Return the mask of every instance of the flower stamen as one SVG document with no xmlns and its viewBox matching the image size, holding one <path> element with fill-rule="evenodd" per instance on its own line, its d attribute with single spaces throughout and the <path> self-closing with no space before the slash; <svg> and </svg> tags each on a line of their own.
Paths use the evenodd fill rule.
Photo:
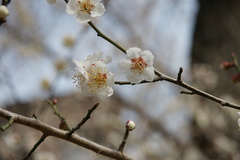
<svg viewBox="0 0 240 160">
<path fill-rule="evenodd" d="M 79 6 L 79 12 L 83 12 L 89 14 L 90 15 L 92 10 L 94 7 L 95 6 L 91 4 L 91 0 L 84 0 L 83 2 L 79 1 L 77 1 Z"/>
<path fill-rule="evenodd" d="M 147 64 L 144 59 L 140 56 L 141 57 L 137 58 L 131 59 L 132 65 L 131 70 L 138 72 L 143 73 L 144 70 L 147 66 Z"/>
</svg>

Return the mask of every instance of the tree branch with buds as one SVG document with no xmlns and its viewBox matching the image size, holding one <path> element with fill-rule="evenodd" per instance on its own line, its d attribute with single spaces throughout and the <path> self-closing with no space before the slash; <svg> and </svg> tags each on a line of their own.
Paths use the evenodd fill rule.
<svg viewBox="0 0 240 160">
<path fill-rule="evenodd" d="M 92 151 L 100 155 L 119 160 L 134 160 L 134 159 L 127 156 L 118 151 L 114 150 L 98 144 L 87 139 L 74 134 L 73 133 L 71 137 L 68 136 L 69 131 L 64 131 L 60 129 L 53 127 L 34 118 L 31 118 L 14 113 L 1 108 L 0 109 L 0 117 L 9 120 L 12 118 L 15 124 L 16 123 L 21 124 L 42 132 L 44 136 L 50 136 L 65 140 L 77 145 Z"/>
</svg>

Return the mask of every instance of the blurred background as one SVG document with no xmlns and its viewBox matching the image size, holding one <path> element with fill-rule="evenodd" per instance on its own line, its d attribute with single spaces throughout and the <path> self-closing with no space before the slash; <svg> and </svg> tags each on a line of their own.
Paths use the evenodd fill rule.
<svg viewBox="0 0 240 160">
<path fill-rule="evenodd" d="M 50 99 L 57 98 L 59 110 L 71 127 L 77 125 L 95 103 L 95 99 L 82 95 L 71 79 L 74 67 L 72 59 L 82 60 L 94 52 L 101 51 L 106 55 L 112 55 L 114 61 L 106 67 L 115 74 L 115 80 L 120 81 L 127 80 L 125 75 L 118 68 L 117 62 L 126 57 L 123 53 L 101 38 L 86 24 L 78 24 L 73 16 L 66 13 L 66 5 L 64 1 L 60 1 L 57 5 L 51 6 L 44 0 L 36 2 L 24 0 L 20 1 L 12 0 L 8 7 L 10 14 L 7 18 L 7 22 L 0 26 L 0 107 L 30 117 L 34 114 L 38 119 L 58 128 L 60 122 L 47 102 Z M 182 77 L 184 81 L 198 88 L 230 102 L 239 103 L 240 85 L 232 83 L 231 78 L 237 72 L 233 69 L 226 71 L 219 67 L 223 61 L 231 61 L 231 53 L 235 52 L 238 59 L 240 51 L 240 1 L 230 0 L 157 0 L 140 1 L 136 0 L 126 1 L 103 0 L 106 10 L 105 14 L 98 20 L 93 22 L 101 31 L 125 48 L 138 47 L 144 50 L 150 50 L 155 56 L 155 68 L 168 75 L 176 77 L 180 66 L 184 69 Z M 237 122 L 239 116 L 236 110 L 222 107 L 216 103 L 198 96 L 179 94 L 183 89 L 167 82 L 159 82 L 150 84 L 114 86 L 114 95 L 108 99 L 100 101 L 100 105 L 94 112 L 90 119 L 77 134 L 112 149 L 117 149 L 122 140 L 125 130 L 124 126 L 128 119 L 136 121 L 137 128 L 131 132 L 124 151 L 128 155 L 139 160 L 240 160 L 239 134 Z M 41 136 L 39 132 L 27 127 L 15 124 L 4 132 L 0 132 L 0 160 L 20 159 L 28 152 Z M 49 136 L 37 150 L 30 159 L 35 160 L 67 160 L 86 159 L 99 160 L 108 159 L 85 149 Z M 0 125 L 6 124 L 5 120 L 0 117 Z"/>
</svg>

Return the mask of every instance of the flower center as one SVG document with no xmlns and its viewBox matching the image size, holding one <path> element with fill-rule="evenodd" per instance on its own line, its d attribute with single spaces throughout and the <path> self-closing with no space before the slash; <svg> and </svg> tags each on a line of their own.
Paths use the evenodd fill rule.
<svg viewBox="0 0 240 160">
<path fill-rule="evenodd" d="M 91 0 L 84 0 L 81 2 L 82 1 L 78 1 L 79 8 L 79 12 L 83 12 L 89 14 L 91 14 L 91 12 L 94 7 L 95 6 L 91 4 Z"/>
<path fill-rule="evenodd" d="M 132 65 L 131 70 L 135 70 L 134 71 L 142 73 L 143 71 L 147 66 L 146 62 L 145 61 L 142 57 L 137 58 L 131 59 Z"/>
<path fill-rule="evenodd" d="M 91 88 L 91 92 L 94 92 L 96 89 L 107 86 L 106 81 L 107 83 L 107 74 L 105 73 L 101 73 L 101 70 L 93 64 L 90 69 L 90 72 L 88 74 L 89 80 L 87 84 L 88 84 L 89 88 Z"/>
</svg>

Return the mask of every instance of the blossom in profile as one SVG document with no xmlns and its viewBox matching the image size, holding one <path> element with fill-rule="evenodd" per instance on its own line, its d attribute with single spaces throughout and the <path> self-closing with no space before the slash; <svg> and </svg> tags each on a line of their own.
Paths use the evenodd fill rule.
<svg viewBox="0 0 240 160">
<path fill-rule="evenodd" d="M 57 0 L 47 0 L 47 1 L 50 5 L 54 5 L 59 1 Z"/>
<path fill-rule="evenodd" d="M 112 86 L 114 85 L 114 75 L 106 69 L 106 64 L 111 62 L 111 56 L 108 56 L 104 59 L 100 58 L 102 57 L 102 52 L 98 52 L 91 55 L 85 60 L 73 60 L 76 66 L 75 73 L 73 76 L 74 82 L 77 83 L 77 87 L 81 89 L 82 93 L 87 96 L 93 96 L 97 98 L 104 99 L 111 96 L 113 92 Z"/>
<path fill-rule="evenodd" d="M 139 83 L 143 80 L 149 81 L 153 81 L 154 77 L 155 77 L 153 63 L 154 57 L 150 51 L 149 50 L 143 51 L 140 49 L 136 47 L 132 47 L 134 48 L 130 48 L 126 51 L 127 53 L 128 58 L 123 60 L 119 62 L 119 68 L 123 71 L 127 73 L 127 77 L 130 82 L 133 83 Z"/>
<path fill-rule="evenodd" d="M 100 3 L 101 0 L 69 0 L 68 4 L 67 2 L 67 6 L 66 10 L 68 14 L 74 14 L 78 22 L 82 23 L 86 23 L 92 20 L 92 19 L 100 17 L 105 12 L 105 8 L 103 4 L 104 3 Z"/>
</svg>

